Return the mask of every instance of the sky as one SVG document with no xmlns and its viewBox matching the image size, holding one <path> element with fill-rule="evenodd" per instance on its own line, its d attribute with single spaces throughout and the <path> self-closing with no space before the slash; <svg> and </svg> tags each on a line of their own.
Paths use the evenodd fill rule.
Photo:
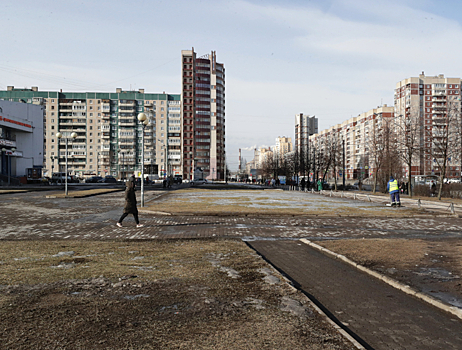
<svg viewBox="0 0 462 350">
<path fill-rule="evenodd" d="M 181 50 L 194 50 L 200 56 L 216 51 L 218 61 L 226 66 L 226 141 L 227 163 L 231 170 L 237 170 L 239 148 L 243 149 L 243 157 L 250 161 L 253 157 L 253 148 L 273 146 L 278 136 L 294 137 L 295 115 L 299 113 L 318 117 L 320 131 L 342 122 L 361 113 L 385 104 L 392 106 L 394 89 L 397 82 L 410 77 L 417 77 L 423 70 L 427 76 L 443 74 L 447 77 L 462 77 L 462 35 L 461 19 L 462 3 L 456 0 L 265 0 L 171 0 L 165 1 L 143 0 L 40 0 L 2 1 L 0 5 L 0 90 L 12 85 L 21 89 L 37 85 L 41 91 L 94 91 L 115 92 L 116 88 L 135 90 L 142 88 L 151 93 L 181 94 Z"/>
</svg>

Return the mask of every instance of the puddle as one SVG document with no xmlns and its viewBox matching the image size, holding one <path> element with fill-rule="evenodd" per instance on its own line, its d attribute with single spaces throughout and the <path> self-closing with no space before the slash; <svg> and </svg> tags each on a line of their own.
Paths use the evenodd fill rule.
<svg viewBox="0 0 462 350">
<path fill-rule="evenodd" d="M 425 287 L 421 290 L 426 294 L 428 294 L 446 303 L 459 308 L 462 309 L 462 300 L 448 293 L 440 292 L 435 290 L 431 288 L 425 288 Z"/>
<path fill-rule="evenodd" d="M 417 275 L 426 277 L 430 277 L 434 279 L 436 279 L 442 282 L 456 279 L 460 279 L 460 276 L 452 274 L 451 272 L 446 270 L 447 269 L 439 268 L 420 268 L 416 273 Z"/>
</svg>

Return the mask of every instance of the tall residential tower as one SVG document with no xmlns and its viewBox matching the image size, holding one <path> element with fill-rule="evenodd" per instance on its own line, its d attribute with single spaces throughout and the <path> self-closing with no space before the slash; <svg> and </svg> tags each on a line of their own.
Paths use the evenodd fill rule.
<svg viewBox="0 0 462 350">
<path fill-rule="evenodd" d="M 226 164 L 225 153 L 225 72 L 224 65 L 216 62 L 216 54 L 213 50 L 210 54 L 198 57 L 193 49 L 182 51 L 182 99 L 183 103 L 182 118 L 182 130 L 183 134 L 181 150 L 182 154 L 182 174 L 184 179 L 193 179 L 195 169 L 200 168 L 207 179 L 218 180 L 225 179 Z"/>
</svg>

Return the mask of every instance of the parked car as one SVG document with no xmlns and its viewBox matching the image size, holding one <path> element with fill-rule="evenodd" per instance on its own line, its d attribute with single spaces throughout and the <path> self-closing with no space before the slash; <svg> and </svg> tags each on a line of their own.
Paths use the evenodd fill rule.
<svg viewBox="0 0 462 350">
<path fill-rule="evenodd" d="M 108 183 L 117 183 L 117 181 L 113 176 L 109 175 L 105 176 L 105 178 L 100 180 L 99 182 Z"/>
<path fill-rule="evenodd" d="M 182 179 L 182 175 L 175 175 L 173 180 L 174 184 L 181 184 L 183 180 Z"/>
<path fill-rule="evenodd" d="M 51 182 L 54 183 L 64 183 L 66 180 L 66 173 L 64 172 L 57 172 L 52 174 Z M 67 182 L 69 183 L 71 182 L 71 178 L 68 174 L 67 178 Z"/>
<path fill-rule="evenodd" d="M 70 182 L 74 183 L 78 183 L 80 182 L 80 178 L 78 176 L 74 175 L 70 175 L 71 180 Z"/>
<path fill-rule="evenodd" d="M 85 183 L 96 183 L 103 179 L 101 176 L 92 176 L 88 178 L 85 181 Z"/>
</svg>

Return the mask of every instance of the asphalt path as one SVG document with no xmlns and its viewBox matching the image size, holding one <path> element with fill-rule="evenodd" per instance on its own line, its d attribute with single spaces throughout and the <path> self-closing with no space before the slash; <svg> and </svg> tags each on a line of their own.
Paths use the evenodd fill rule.
<svg viewBox="0 0 462 350">
<path fill-rule="evenodd" d="M 249 241 L 249 245 L 280 271 L 293 281 L 295 285 L 303 291 L 336 322 L 359 341 L 366 349 L 423 350 L 462 349 L 462 320 L 400 291 L 338 260 L 332 258 L 298 241 L 265 241 Z"/>
</svg>

